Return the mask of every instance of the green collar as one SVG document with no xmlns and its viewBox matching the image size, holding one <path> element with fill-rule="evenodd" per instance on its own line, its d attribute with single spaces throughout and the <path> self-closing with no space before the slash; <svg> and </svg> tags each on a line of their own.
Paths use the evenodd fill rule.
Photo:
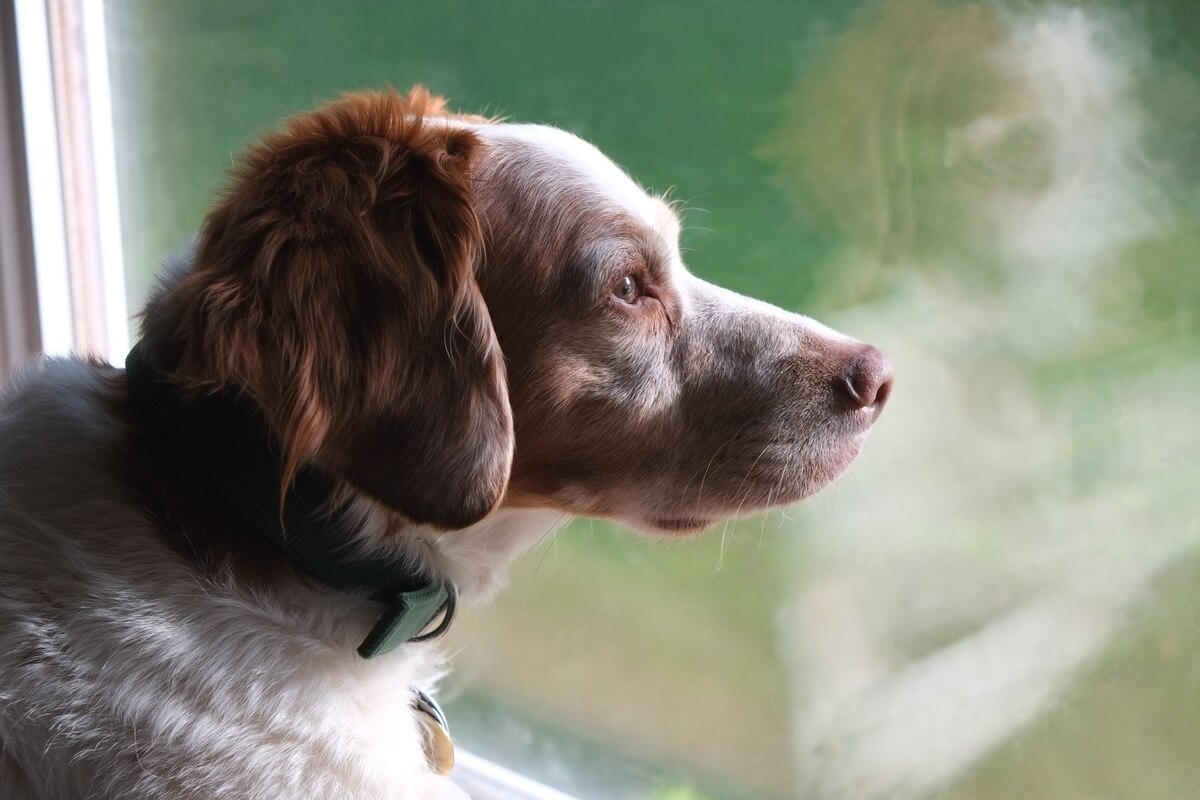
<svg viewBox="0 0 1200 800">
<path fill-rule="evenodd" d="M 349 508 L 329 508 L 334 486 L 327 476 L 312 468 L 302 468 L 280 502 L 282 468 L 278 444 L 269 435 L 245 400 L 229 394 L 214 394 L 195 399 L 184 398 L 147 359 L 141 342 L 134 346 L 126 360 L 127 377 L 133 397 L 142 411 L 213 487 L 232 504 L 248 522 L 306 572 L 334 589 L 365 592 L 384 605 L 381 617 L 357 650 L 364 659 L 385 653 L 406 642 L 426 640 L 441 635 L 452 621 L 456 597 L 453 586 L 419 573 L 412 565 L 396 559 L 348 552 L 344 534 Z M 444 614 L 434 631 L 423 632 Z"/>
</svg>

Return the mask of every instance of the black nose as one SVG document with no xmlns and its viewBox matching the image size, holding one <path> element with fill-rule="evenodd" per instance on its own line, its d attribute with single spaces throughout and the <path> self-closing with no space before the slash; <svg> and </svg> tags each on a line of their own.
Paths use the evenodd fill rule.
<svg viewBox="0 0 1200 800">
<path fill-rule="evenodd" d="M 876 414 L 881 411 L 891 391 L 893 380 L 893 369 L 890 361 L 882 351 L 870 346 L 864 346 L 847 363 L 842 376 L 841 386 L 854 410 L 874 407 Z"/>
</svg>

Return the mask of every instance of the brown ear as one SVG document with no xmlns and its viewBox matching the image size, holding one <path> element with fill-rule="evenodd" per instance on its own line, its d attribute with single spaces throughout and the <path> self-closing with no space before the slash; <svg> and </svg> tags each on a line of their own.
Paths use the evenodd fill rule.
<svg viewBox="0 0 1200 800">
<path fill-rule="evenodd" d="M 180 310 L 178 374 L 207 386 L 235 386 L 256 400 L 285 448 L 288 478 L 303 463 L 312 463 L 415 521 L 456 529 L 480 520 L 496 506 L 505 491 L 512 460 L 513 436 L 503 359 L 474 275 L 482 240 L 468 173 L 478 141 L 466 127 L 425 118 L 443 112 L 443 102 L 418 87 L 406 97 L 394 93 L 355 95 L 298 118 L 248 151 L 226 196 L 207 219 L 200 238 L 195 270 L 177 287 L 173 305 Z"/>
</svg>

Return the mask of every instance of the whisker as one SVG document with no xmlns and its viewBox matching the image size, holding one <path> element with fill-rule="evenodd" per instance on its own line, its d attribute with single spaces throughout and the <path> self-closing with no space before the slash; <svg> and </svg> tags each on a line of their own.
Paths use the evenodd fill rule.
<svg viewBox="0 0 1200 800">
<path fill-rule="evenodd" d="M 540 546 L 544 543 L 547 537 L 551 538 L 544 548 L 542 555 L 535 568 L 534 573 L 530 580 L 530 587 L 534 584 L 546 559 L 547 555 L 553 550 L 557 560 L 557 550 L 558 534 L 563 528 L 559 525 L 567 514 L 560 514 L 556 519 L 539 538 L 535 547 Z"/>
<path fill-rule="evenodd" d="M 717 457 L 721 454 L 722 450 L 738 438 L 744 431 L 751 422 L 746 422 L 719 446 L 714 451 L 702 474 L 700 485 L 697 494 L 695 509 L 696 516 L 700 516 L 700 508 L 702 500 L 702 495 L 706 480 L 710 470 Z M 688 480 L 680 494 L 681 500 L 685 499 L 688 487 L 690 487 L 691 479 Z"/>
</svg>

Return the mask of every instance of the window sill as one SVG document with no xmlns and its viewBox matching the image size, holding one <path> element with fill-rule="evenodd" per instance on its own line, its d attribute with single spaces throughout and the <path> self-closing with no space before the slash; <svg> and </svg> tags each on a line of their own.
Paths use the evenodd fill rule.
<svg viewBox="0 0 1200 800">
<path fill-rule="evenodd" d="M 478 756 L 459 750 L 456 754 L 456 765 L 453 775 L 454 782 L 471 796 L 472 800 L 578 800 L 570 796 L 539 783 Z"/>
</svg>

